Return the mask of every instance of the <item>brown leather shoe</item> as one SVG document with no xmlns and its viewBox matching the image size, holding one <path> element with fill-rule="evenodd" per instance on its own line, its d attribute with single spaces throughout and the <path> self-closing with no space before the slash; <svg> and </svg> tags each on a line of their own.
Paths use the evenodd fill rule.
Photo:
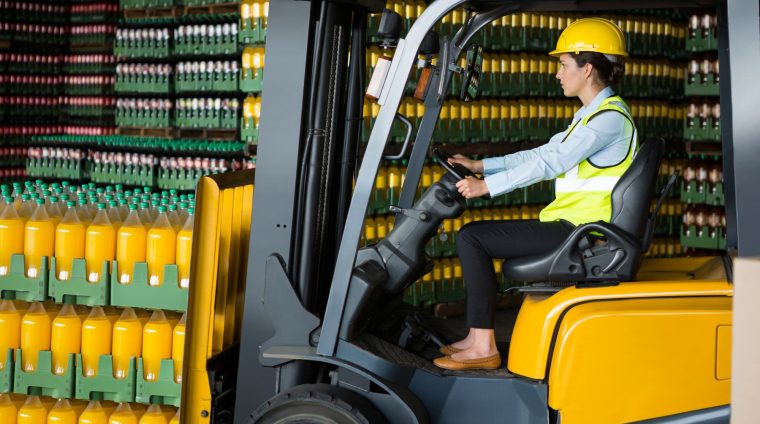
<svg viewBox="0 0 760 424">
<path fill-rule="evenodd" d="M 484 369 L 496 369 L 500 367 L 501 363 L 501 358 L 499 353 L 483 358 L 457 360 L 453 359 L 450 355 L 445 357 L 437 358 L 433 361 L 435 365 L 441 368 L 452 370 Z"/>
<path fill-rule="evenodd" d="M 439 352 L 445 356 L 449 356 L 453 354 L 461 351 L 462 350 L 455 347 L 452 346 L 454 345 L 444 345 L 439 348 Z"/>
</svg>

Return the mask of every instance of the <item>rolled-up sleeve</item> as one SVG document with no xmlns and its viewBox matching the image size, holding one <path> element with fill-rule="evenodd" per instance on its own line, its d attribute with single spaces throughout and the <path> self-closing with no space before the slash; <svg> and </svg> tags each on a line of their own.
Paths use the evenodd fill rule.
<svg viewBox="0 0 760 424">
<path fill-rule="evenodd" d="M 485 182 L 491 195 L 495 196 L 542 181 L 552 179 L 568 171 L 581 162 L 613 143 L 619 140 L 624 131 L 626 119 L 622 114 L 615 112 L 599 113 L 585 125 L 579 124 L 564 141 L 558 141 L 553 137 L 550 142 L 536 148 L 499 158 L 493 158 L 484 161 Z M 495 172 L 497 168 L 501 170 Z"/>
</svg>

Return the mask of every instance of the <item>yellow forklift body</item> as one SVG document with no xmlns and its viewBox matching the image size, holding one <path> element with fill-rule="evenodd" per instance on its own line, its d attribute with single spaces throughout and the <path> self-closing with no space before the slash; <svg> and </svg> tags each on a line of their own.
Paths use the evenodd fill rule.
<svg viewBox="0 0 760 424">
<path fill-rule="evenodd" d="M 720 258 L 675 260 L 670 268 L 664 259 L 642 267 L 642 273 L 652 276 L 662 273 L 662 281 L 629 282 L 617 286 L 589 288 L 567 288 L 551 296 L 530 294 L 526 297 L 517 319 L 510 347 L 508 368 L 512 373 L 539 380 L 548 380 L 550 407 L 559 411 L 563 423 L 608 423 L 629 422 L 728 404 L 730 400 L 731 305 L 732 287 L 716 269 Z M 682 280 L 672 280 L 680 274 Z"/>
</svg>

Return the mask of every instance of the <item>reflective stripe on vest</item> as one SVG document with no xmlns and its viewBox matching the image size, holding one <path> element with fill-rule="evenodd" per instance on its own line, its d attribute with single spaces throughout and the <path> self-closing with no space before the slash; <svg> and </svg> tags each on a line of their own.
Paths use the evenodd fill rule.
<svg viewBox="0 0 760 424">
<path fill-rule="evenodd" d="M 564 142 L 578 125 L 586 125 L 591 118 L 604 111 L 614 111 L 622 114 L 626 119 L 626 130 L 631 129 L 631 139 L 626 157 L 618 164 L 607 167 L 597 167 L 588 159 L 584 160 L 569 171 L 557 178 L 555 182 L 555 200 L 540 212 L 539 219 L 544 222 L 562 219 L 570 222 L 577 226 L 583 223 L 601 221 L 609 222 L 612 213 L 611 196 L 612 191 L 620 178 L 628 168 L 632 161 L 638 146 L 638 138 L 636 128 L 626 105 L 620 97 L 614 95 L 604 100 L 595 111 L 572 125 L 565 137 Z"/>
</svg>

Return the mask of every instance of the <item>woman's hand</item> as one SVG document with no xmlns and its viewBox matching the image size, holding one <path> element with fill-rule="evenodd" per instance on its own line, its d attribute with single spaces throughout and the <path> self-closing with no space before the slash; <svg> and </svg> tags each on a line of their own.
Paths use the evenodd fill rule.
<svg viewBox="0 0 760 424">
<path fill-rule="evenodd" d="M 455 184 L 460 194 L 467 199 L 475 198 L 480 197 L 486 194 L 489 194 L 489 191 L 485 181 L 481 180 L 471 177 L 466 177 Z"/>
<path fill-rule="evenodd" d="M 474 173 L 483 173 L 483 164 L 482 160 L 472 160 L 460 154 L 456 154 L 451 157 L 448 161 L 451 165 L 460 164 L 469 170 Z"/>
</svg>

